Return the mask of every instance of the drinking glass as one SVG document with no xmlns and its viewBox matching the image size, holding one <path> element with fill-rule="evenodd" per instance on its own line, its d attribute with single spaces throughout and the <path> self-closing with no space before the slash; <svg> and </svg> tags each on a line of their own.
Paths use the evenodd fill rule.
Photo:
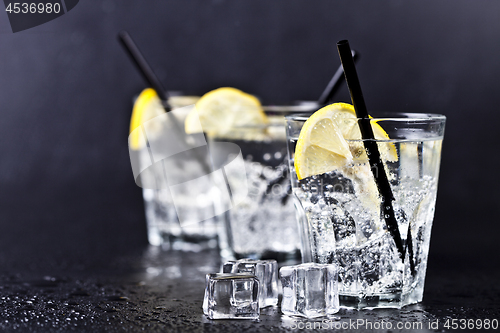
<svg viewBox="0 0 500 333">
<path fill-rule="evenodd" d="M 183 126 L 185 117 L 192 109 L 197 97 L 185 96 L 174 96 L 168 100 L 173 110 L 167 113 L 158 112 L 158 116 L 144 123 L 140 135 L 144 132 L 144 142 L 141 149 L 135 150 L 130 149 L 130 155 L 136 181 L 143 189 L 144 204 L 146 217 L 148 241 L 152 245 L 159 246 L 165 249 L 170 249 L 188 251 L 200 251 L 205 249 L 217 247 L 218 227 L 219 219 L 216 208 L 218 196 L 210 180 L 205 178 L 211 171 L 207 142 L 202 134 L 189 135 L 185 134 Z M 195 186 L 188 183 L 194 179 L 198 179 Z"/>
<path fill-rule="evenodd" d="M 281 262 L 295 262 L 300 261 L 300 246 L 298 228 L 294 203 L 291 196 L 291 188 L 288 175 L 288 167 L 285 122 L 284 115 L 293 113 L 310 111 L 318 106 L 314 103 L 304 103 L 296 105 L 280 106 L 264 106 L 270 124 L 263 125 L 245 126 L 232 129 L 230 133 L 223 136 L 210 138 L 210 143 L 227 142 L 235 144 L 240 148 L 246 173 L 246 177 L 227 175 L 227 181 L 237 187 L 246 186 L 248 190 L 246 195 L 239 200 L 237 204 L 225 213 L 219 235 L 219 244 L 222 257 L 226 259 L 240 259 L 244 258 L 261 259 L 275 259 Z"/>
<path fill-rule="evenodd" d="M 341 307 L 353 308 L 402 307 L 422 300 L 429 248 L 437 191 L 441 150 L 445 124 L 445 116 L 433 114 L 388 114 L 370 119 L 372 123 L 376 123 L 387 132 L 389 139 L 375 140 L 379 148 L 388 147 L 397 153 L 397 158 L 388 158 L 381 153 L 384 170 L 375 170 L 371 168 L 362 140 L 347 140 L 350 149 L 357 158 L 326 173 L 298 180 L 294 165 L 295 148 L 301 130 L 309 115 L 292 115 L 286 117 L 290 174 L 294 198 L 299 220 L 302 258 L 303 262 L 333 263 L 339 266 L 339 290 Z M 395 239 L 388 230 L 383 206 L 377 183 L 374 177 L 374 172 L 386 172 L 394 199 L 392 203 L 404 251 L 398 250 Z"/>
</svg>

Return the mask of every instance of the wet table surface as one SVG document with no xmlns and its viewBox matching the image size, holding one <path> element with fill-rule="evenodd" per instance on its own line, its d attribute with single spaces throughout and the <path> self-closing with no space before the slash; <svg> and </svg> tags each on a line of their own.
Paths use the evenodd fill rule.
<svg viewBox="0 0 500 333">
<path fill-rule="evenodd" d="M 427 276 L 424 301 L 420 304 L 405 307 L 401 310 L 393 309 L 365 310 L 360 311 L 343 309 L 334 317 L 320 319 L 315 321 L 282 316 L 278 307 L 263 309 L 259 320 L 209 320 L 202 313 L 205 274 L 220 271 L 220 260 L 216 252 L 189 253 L 166 251 L 150 246 L 143 246 L 123 256 L 104 257 L 85 260 L 80 259 L 70 260 L 41 259 L 10 262 L 4 260 L 2 273 L 0 277 L 0 331 L 66 332 L 71 331 L 114 332 L 163 332 L 178 331 L 201 332 L 288 332 L 297 329 L 314 329 L 323 330 L 329 328 L 360 332 L 372 328 L 378 331 L 409 331 L 404 329 L 412 327 L 422 332 L 453 331 L 453 322 L 458 329 L 464 323 L 463 319 L 474 320 L 474 325 L 486 325 L 487 321 L 499 320 L 500 287 L 498 283 L 500 275 L 498 268 L 481 271 L 482 265 L 465 269 L 466 263 L 462 268 L 455 264 L 447 265 L 445 260 L 431 257 Z"/>
</svg>

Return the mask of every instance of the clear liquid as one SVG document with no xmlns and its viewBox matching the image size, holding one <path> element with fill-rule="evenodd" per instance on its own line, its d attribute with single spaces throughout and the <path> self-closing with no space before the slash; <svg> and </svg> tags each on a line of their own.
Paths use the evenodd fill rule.
<svg viewBox="0 0 500 333">
<path fill-rule="evenodd" d="M 382 157 L 393 195 L 395 199 L 392 203 L 405 251 L 404 263 L 388 230 L 382 211 L 382 199 L 368 161 L 362 160 L 321 175 L 311 177 L 298 181 L 295 174 L 292 178 L 293 191 L 301 216 L 302 252 L 305 260 L 321 263 L 336 263 L 339 267 L 339 290 L 341 297 L 341 305 L 355 308 L 385 306 L 398 307 L 420 301 L 422 298 L 432 222 L 436 197 L 439 165 L 442 140 L 428 141 L 392 141 L 398 153 L 398 161 L 390 162 Z M 410 264 L 411 259 L 416 268 L 413 274 Z M 360 141 L 348 143 L 353 147 L 359 145 Z M 289 149 L 293 150 L 295 142 L 291 141 Z M 290 166 L 294 174 L 293 159 Z"/>
<path fill-rule="evenodd" d="M 286 145 L 285 138 L 279 140 L 275 138 L 271 140 L 240 140 L 234 139 L 229 141 L 239 146 L 243 155 L 246 174 L 246 179 L 229 179 L 232 175 L 227 175 L 229 183 L 234 184 L 241 182 L 246 182 L 248 189 L 248 194 L 241 202 L 226 213 L 226 231 L 228 241 L 232 254 L 235 258 L 249 258 L 274 259 L 281 261 L 297 259 L 299 255 L 299 236 L 294 204 L 289 178 Z"/>
<path fill-rule="evenodd" d="M 193 193 L 188 187 L 175 193 L 175 202 L 168 182 L 164 183 L 168 175 L 172 180 L 178 180 L 185 175 L 193 177 L 202 173 L 200 163 L 185 156 L 176 156 L 172 158 L 163 160 L 164 168 L 159 168 L 159 172 L 147 174 L 153 178 L 148 182 L 157 185 L 159 189 L 144 188 L 143 193 L 149 242 L 153 245 L 169 249 L 198 252 L 210 248 L 217 248 L 217 243 L 219 218 L 214 213 L 214 202 L 209 198 L 200 201 L 198 197 L 193 197 Z M 144 154 L 143 158 L 148 162 L 149 156 Z"/>
</svg>

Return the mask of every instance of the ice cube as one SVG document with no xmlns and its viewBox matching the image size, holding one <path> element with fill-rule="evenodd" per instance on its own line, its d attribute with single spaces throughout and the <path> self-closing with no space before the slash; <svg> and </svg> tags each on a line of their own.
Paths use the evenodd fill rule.
<svg viewBox="0 0 500 333">
<path fill-rule="evenodd" d="M 215 273 L 206 275 L 206 285 L 203 306 L 204 314 L 210 319 L 258 319 L 260 314 L 258 293 L 259 287 L 259 282 L 255 275 L 242 273 Z"/>
<path fill-rule="evenodd" d="M 339 311 L 338 281 L 337 280 L 337 266 L 333 264 L 306 263 L 293 266 L 285 266 L 280 269 L 280 276 L 283 289 L 283 297 L 281 306 L 281 310 L 283 314 L 291 316 L 299 316 L 311 318 L 331 315 Z"/>
<path fill-rule="evenodd" d="M 261 308 L 269 306 L 276 306 L 278 302 L 278 277 L 277 260 L 265 260 L 239 259 L 241 260 L 228 261 L 223 266 L 223 273 L 247 273 L 255 275 L 258 278 L 260 287 L 259 292 L 259 303 Z"/>
</svg>

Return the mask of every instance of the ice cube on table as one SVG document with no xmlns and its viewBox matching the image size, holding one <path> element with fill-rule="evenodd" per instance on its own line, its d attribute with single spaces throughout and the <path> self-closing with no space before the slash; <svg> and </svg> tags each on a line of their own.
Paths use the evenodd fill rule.
<svg viewBox="0 0 500 333">
<path fill-rule="evenodd" d="M 204 314 L 210 319 L 258 319 L 260 314 L 258 291 L 259 291 L 259 282 L 255 275 L 244 273 L 215 273 L 206 275 L 206 285 L 203 306 Z"/>
<path fill-rule="evenodd" d="M 280 275 L 283 291 L 283 297 L 281 305 L 281 310 L 283 314 L 291 316 L 298 316 L 310 318 L 325 316 L 334 314 L 339 311 L 338 278 L 338 273 L 337 266 L 333 264 L 304 263 L 299 265 L 289 266 L 285 266 L 280 269 Z"/>
<path fill-rule="evenodd" d="M 227 261 L 223 266 L 223 273 L 247 273 L 255 275 L 258 278 L 260 287 L 259 292 L 259 303 L 261 308 L 269 306 L 277 306 L 279 290 L 278 289 L 278 266 L 276 260 L 263 260 L 242 259 L 238 260 Z"/>
</svg>

